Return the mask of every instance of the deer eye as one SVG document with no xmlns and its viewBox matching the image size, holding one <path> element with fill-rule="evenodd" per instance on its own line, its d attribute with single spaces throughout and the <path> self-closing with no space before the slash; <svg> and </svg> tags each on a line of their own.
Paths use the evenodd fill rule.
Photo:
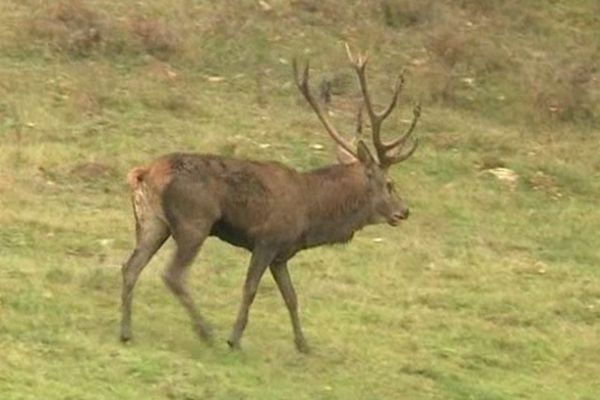
<svg viewBox="0 0 600 400">
<path fill-rule="evenodd" d="M 386 181 L 386 186 L 388 191 L 391 192 L 393 192 L 394 188 L 393 183 L 389 181 L 387 183 Z"/>
</svg>

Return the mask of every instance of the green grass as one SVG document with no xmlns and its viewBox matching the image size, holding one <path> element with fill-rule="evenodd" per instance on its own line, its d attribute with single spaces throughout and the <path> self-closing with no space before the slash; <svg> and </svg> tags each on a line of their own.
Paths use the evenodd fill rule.
<svg viewBox="0 0 600 400">
<path fill-rule="evenodd" d="M 598 76 L 580 69 L 598 56 L 597 4 L 593 0 L 542 2 L 529 1 L 351 2 L 346 8 L 333 1 L 271 1 L 271 12 L 252 2 L 162 2 L 129 4 L 112 0 L 44 2 L 3 1 L 0 8 L 0 391 L 1 399 L 246 399 L 597 399 L 600 395 L 600 275 L 599 230 L 600 164 L 598 160 Z M 124 177 L 129 168 L 172 150 L 197 151 L 280 161 L 303 170 L 333 162 L 333 152 L 324 133 L 291 84 L 290 56 L 307 54 L 313 62 L 315 85 L 324 76 L 340 83 L 333 104 L 336 124 L 350 131 L 356 95 L 350 70 L 345 65 L 342 39 L 371 50 L 370 75 L 378 100 L 391 92 L 391 79 L 402 66 L 409 66 L 405 103 L 386 125 L 391 135 L 402 130 L 411 114 L 407 104 L 421 97 L 425 107 L 420 125 L 421 149 L 392 173 L 411 207 L 411 218 L 398 229 L 382 226 L 366 228 L 349 245 L 318 249 L 297 255 L 290 267 L 298 291 L 303 324 L 313 352 L 307 356 L 296 353 L 286 309 L 270 276 L 264 276 L 239 353 L 228 351 L 225 341 L 237 310 L 248 254 L 212 239 L 205 244 L 189 275 L 193 294 L 216 329 L 217 341 L 210 347 L 195 338 L 185 312 L 159 279 L 173 245 L 169 241 L 142 274 L 134 299 L 132 344 L 119 343 L 120 265 L 133 246 L 133 221 Z M 485 170 L 498 166 L 512 169 L 520 178 L 510 186 Z M 99 42 L 85 35 L 91 26 L 102 32 Z M 590 79 L 581 86 L 574 77 L 580 74 Z"/>
</svg>

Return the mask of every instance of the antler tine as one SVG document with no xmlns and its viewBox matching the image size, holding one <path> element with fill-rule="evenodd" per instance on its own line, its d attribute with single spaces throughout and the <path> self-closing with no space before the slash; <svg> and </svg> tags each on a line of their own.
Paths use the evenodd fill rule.
<svg viewBox="0 0 600 400">
<path fill-rule="evenodd" d="M 355 58 L 352 53 L 349 45 L 345 42 L 345 46 L 348 58 L 357 75 L 363 98 L 363 102 L 370 120 L 371 121 L 372 139 L 380 163 L 385 155 L 385 150 L 380 139 L 380 127 L 385 116 L 378 114 L 374 111 L 370 95 L 368 89 L 365 73 L 368 58 L 359 52 L 357 57 Z"/>
<path fill-rule="evenodd" d="M 381 141 L 381 126 L 383 122 L 397 105 L 398 99 L 404 84 L 404 74 L 400 74 L 396 82 L 393 95 L 389 105 L 381 112 L 376 112 L 373 107 L 366 79 L 366 69 L 367 57 L 359 53 L 357 57 L 354 57 L 347 42 L 345 45 L 347 54 L 350 61 L 357 74 L 358 79 L 362 94 L 365 106 L 371 122 L 372 138 L 373 144 L 377 153 L 378 158 L 381 164 L 385 164 L 386 152 L 391 148 Z"/>
<path fill-rule="evenodd" d="M 381 138 L 381 126 L 384 120 L 388 117 L 398 104 L 398 100 L 404 86 L 405 80 L 403 70 L 399 75 L 396 81 L 393 94 L 390 102 L 386 108 L 380 112 L 374 110 L 367 84 L 365 69 L 366 70 L 367 57 L 359 53 L 357 57 L 353 55 L 349 45 L 345 42 L 345 47 L 348 58 L 351 64 L 356 71 L 365 106 L 371 122 L 372 139 L 379 161 L 382 166 L 388 166 L 394 163 L 402 161 L 410 156 L 416 149 L 416 144 L 400 155 L 388 155 L 388 152 L 404 144 L 410 138 L 420 116 L 420 105 L 416 106 L 413 112 L 414 116 L 410 127 L 401 137 L 389 143 L 383 142 Z"/>
<path fill-rule="evenodd" d="M 399 154 L 392 156 L 386 156 L 385 160 L 382 164 L 382 168 L 386 168 L 393 164 L 401 162 L 407 159 L 414 153 L 418 146 L 419 142 L 418 138 L 415 138 L 412 143 L 411 147 L 407 150 Z"/>
<path fill-rule="evenodd" d="M 410 126 L 404 134 L 399 138 L 390 143 L 385 143 L 386 152 L 398 146 L 403 145 L 410 137 L 418 121 L 421 114 L 421 105 L 422 104 L 418 103 L 413 110 L 413 118 Z"/>
<path fill-rule="evenodd" d="M 359 51 L 356 60 L 352 53 L 350 47 L 346 41 L 345 43 L 344 43 L 347 55 L 350 61 L 356 68 L 361 69 L 365 69 L 368 60 L 368 56 L 362 54 Z"/>
<path fill-rule="evenodd" d="M 358 140 L 362 135 L 363 123 L 363 118 L 362 114 L 363 114 L 364 103 L 362 102 L 361 102 L 358 107 L 356 121 L 356 128 L 355 135 Z"/>
<path fill-rule="evenodd" d="M 345 151 L 355 158 L 357 158 L 357 155 L 350 144 L 339 134 L 320 107 L 318 103 L 311 94 L 308 82 L 309 78 L 309 61 L 306 62 L 302 75 L 302 79 L 300 81 L 298 74 L 297 61 L 295 57 L 292 61 L 292 65 L 296 84 L 301 93 L 315 112 L 332 139 Z"/>
<path fill-rule="evenodd" d="M 381 114 L 381 118 L 384 119 L 391 113 L 396 106 L 398 101 L 399 96 L 403 88 L 405 81 L 404 74 L 403 70 L 398 77 L 396 83 L 394 91 L 391 102 L 385 110 Z"/>
<path fill-rule="evenodd" d="M 351 64 L 356 71 L 363 96 L 364 105 L 371 120 L 377 117 L 377 116 L 372 107 L 372 104 L 368 90 L 365 74 L 366 65 L 369 57 L 364 56 L 360 53 L 357 54 L 359 55 L 355 58 L 352 53 L 348 44 L 349 43 L 345 43 L 345 46 L 348 58 Z"/>
</svg>

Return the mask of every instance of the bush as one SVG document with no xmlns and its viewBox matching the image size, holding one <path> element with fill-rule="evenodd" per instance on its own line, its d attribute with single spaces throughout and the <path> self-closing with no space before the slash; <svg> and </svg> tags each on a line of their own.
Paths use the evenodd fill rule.
<svg viewBox="0 0 600 400">
<path fill-rule="evenodd" d="M 161 59 L 167 59 L 178 51 L 182 41 L 180 35 L 173 26 L 159 19 L 140 16 L 134 16 L 129 19 L 128 24 L 129 30 L 140 43 L 144 51 Z"/>
<path fill-rule="evenodd" d="M 593 91 L 595 81 L 594 76 L 597 72 L 598 67 L 593 61 L 587 62 L 575 58 L 567 63 L 559 62 L 539 65 L 535 68 L 529 82 L 531 89 L 531 100 L 537 116 L 546 119 L 565 122 L 590 122 L 595 120 L 597 111 L 596 106 L 598 100 Z"/>
<path fill-rule="evenodd" d="M 29 31 L 33 37 L 43 40 L 50 44 L 54 50 L 77 56 L 87 55 L 106 44 L 109 29 L 110 29 L 107 18 L 86 6 L 82 0 L 61 0 L 45 3 L 29 22 Z"/>
<path fill-rule="evenodd" d="M 433 11 L 434 1 L 432 0 L 380 0 L 380 10 L 386 26 L 396 28 L 416 26 L 423 24 L 431 20 Z"/>
<path fill-rule="evenodd" d="M 112 19 L 95 8 L 91 8 L 83 0 L 60 0 L 55 2 L 44 2 L 37 12 L 33 14 L 28 22 L 28 33 L 40 42 L 49 45 L 53 51 L 71 56 L 81 57 L 90 55 L 96 52 L 112 52 L 121 53 L 127 49 L 134 53 L 141 52 L 149 54 L 161 59 L 167 59 L 179 50 L 182 41 L 179 32 L 171 25 L 161 19 L 136 15 L 129 17 L 123 22 Z"/>
</svg>

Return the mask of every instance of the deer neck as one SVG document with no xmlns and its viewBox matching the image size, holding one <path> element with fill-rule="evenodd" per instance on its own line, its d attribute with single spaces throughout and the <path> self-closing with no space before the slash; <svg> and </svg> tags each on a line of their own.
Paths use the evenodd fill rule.
<svg viewBox="0 0 600 400">
<path fill-rule="evenodd" d="M 306 173 L 306 198 L 308 225 L 305 235 L 306 247 L 311 247 L 331 243 L 341 243 L 349 241 L 355 232 L 366 225 L 374 223 L 374 215 L 367 178 L 361 165 L 356 163 L 347 165 L 334 165 Z"/>
</svg>

